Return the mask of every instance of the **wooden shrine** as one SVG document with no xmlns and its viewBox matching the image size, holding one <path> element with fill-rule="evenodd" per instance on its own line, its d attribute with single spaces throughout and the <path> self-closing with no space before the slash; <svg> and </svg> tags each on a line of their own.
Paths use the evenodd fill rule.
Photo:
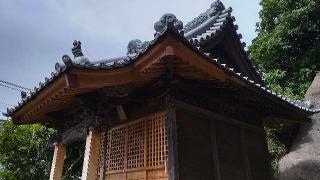
<svg viewBox="0 0 320 180">
<path fill-rule="evenodd" d="M 59 134 L 55 140 L 55 148 L 50 179 L 61 179 L 64 159 L 69 144 L 76 141 L 86 141 L 82 179 L 135 180 L 167 179 L 174 180 L 236 180 L 272 180 L 264 127 L 281 124 L 290 125 L 309 122 L 309 116 L 316 112 L 306 103 L 285 98 L 271 91 L 261 77 L 261 73 L 248 57 L 240 40 L 241 36 L 237 34 L 237 27 L 231 14 L 232 8 L 225 8 L 220 1 L 215 1 L 210 8 L 185 26 L 171 14 L 164 15 L 155 25 L 155 38 L 151 41 L 134 40 L 129 42 L 127 56 L 98 61 L 91 61 L 82 54 L 80 41 L 75 41 L 73 50 L 74 58 L 63 56 L 63 63 L 57 63 L 55 72 L 25 97 L 19 105 L 13 109 L 9 109 L 7 115 L 11 116 L 15 125 L 39 123 L 57 130 Z"/>
</svg>

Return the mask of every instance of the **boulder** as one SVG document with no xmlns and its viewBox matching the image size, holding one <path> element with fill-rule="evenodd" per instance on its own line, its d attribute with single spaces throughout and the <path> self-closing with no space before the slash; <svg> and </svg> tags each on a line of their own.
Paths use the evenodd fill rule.
<svg viewBox="0 0 320 180">
<path fill-rule="evenodd" d="M 312 123 L 308 124 L 301 125 L 299 131 L 295 140 L 291 148 L 289 153 L 282 158 L 279 163 L 280 180 L 320 180 L 320 113 L 316 113 L 311 117 Z M 320 76 L 317 75 L 308 90 L 305 96 L 305 100 L 311 101 L 314 104 L 314 108 L 320 109 Z"/>
</svg>

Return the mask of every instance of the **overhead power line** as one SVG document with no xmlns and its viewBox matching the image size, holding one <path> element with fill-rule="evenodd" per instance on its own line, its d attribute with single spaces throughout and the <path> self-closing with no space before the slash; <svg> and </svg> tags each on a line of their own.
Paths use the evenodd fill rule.
<svg viewBox="0 0 320 180">
<path fill-rule="evenodd" d="M 13 83 L 2 80 L 0 80 L 0 83 L 6 84 L 14 87 L 17 88 L 25 90 L 30 91 L 31 89 L 18 85 Z"/>
<path fill-rule="evenodd" d="M 8 106 L 14 106 L 7 103 L 0 101 L 0 104 Z"/>
<path fill-rule="evenodd" d="M 20 92 L 24 91 L 23 90 L 12 87 L 5 85 L 0 83 L 0 86 L 2 86 L 9 89 L 15 90 Z"/>
</svg>

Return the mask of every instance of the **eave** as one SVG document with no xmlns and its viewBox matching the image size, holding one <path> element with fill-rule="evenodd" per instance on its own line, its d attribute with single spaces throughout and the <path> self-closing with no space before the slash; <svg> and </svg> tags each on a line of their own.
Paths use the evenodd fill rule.
<svg viewBox="0 0 320 180">
<path fill-rule="evenodd" d="M 168 28 L 163 34 L 156 38 L 146 51 L 140 54 L 133 60 L 116 66 L 111 68 L 101 67 L 93 67 L 85 65 L 73 65 L 63 70 L 44 87 L 12 113 L 13 123 L 18 124 L 43 123 L 46 119 L 51 118 L 46 114 L 78 103 L 77 96 L 82 93 L 93 91 L 106 86 L 117 86 L 127 84 L 136 85 L 153 81 L 159 78 L 165 74 L 166 65 L 166 61 L 170 60 L 177 64 L 175 73 L 185 79 L 216 80 L 233 84 L 247 89 L 250 91 L 261 94 L 260 96 L 287 108 L 303 117 L 307 117 L 316 111 L 295 106 L 286 99 L 276 94 L 265 87 L 234 71 L 233 69 L 221 64 L 214 59 L 210 58 L 210 55 L 202 53 L 188 42 L 183 35 L 178 33 L 175 29 Z"/>
</svg>

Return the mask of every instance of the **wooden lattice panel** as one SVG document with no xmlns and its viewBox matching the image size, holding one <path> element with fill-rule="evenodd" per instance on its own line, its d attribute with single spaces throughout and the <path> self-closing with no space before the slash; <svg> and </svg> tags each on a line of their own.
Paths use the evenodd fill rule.
<svg viewBox="0 0 320 180">
<path fill-rule="evenodd" d="M 107 152 L 106 154 L 107 147 L 106 149 L 107 143 L 107 132 L 102 132 L 100 135 L 100 152 L 98 162 L 99 168 L 98 166 L 97 173 L 97 179 L 99 179 L 103 176 L 102 172 L 103 173 L 105 168 L 106 162 L 106 156 Z"/>
<path fill-rule="evenodd" d="M 149 180 L 155 171 L 163 171 L 160 177 L 166 177 L 165 168 L 168 153 L 166 115 L 165 111 L 147 116 L 137 120 L 133 121 L 127 123 L 111 129 L 107 133 L 102 133 L 100 138 L 101 146 L 100 148 L 105 149 L 100 151 L 99 170 L 96 171 L 100 179 L 105 166 L 106 176 L 109 179 L 113 179 L 122 176 L 126 177 L 135 176 L 139 174 L 144 177 L 148 175 L 150 178 L 143 178 Z M 123 175 L 124 172 L 127 175 Z"/>
<path fill-rule="evenodd" d="M 144 167 L 144 154 L 145 148 L 144 150 L 145 144 L 145 121 L 140 120 L 128 126 L 128 133 L 127 150 L 128 148 L 127 157 L 127 169 L 137 168 L 140 167 Z"/>
<path fill-rule="evenodd" d="M 108 132 L 108 140 L 109 146 L 107 152 L 108 159 L 107 166 L 107 170 L 110 171 L 114 171 L 121 170 L 125 169 L 125 162 L 126 148 L 126 144 L 127 128 L 125 127 L 118 127 L 120 128 L 115 128 Z"/>
<path fill-rule="evenodd" d="M 167 134 L 166 121 L 162 119 L 166 119 L 166 114 L 160 114 L 158 115 L 153 117 L 147 121 L 148 131 L 147 130 L 148 142 L 148 162 L 147 166 L 157 166 L 164 165 L 167 159 Z"/>
</svg>

